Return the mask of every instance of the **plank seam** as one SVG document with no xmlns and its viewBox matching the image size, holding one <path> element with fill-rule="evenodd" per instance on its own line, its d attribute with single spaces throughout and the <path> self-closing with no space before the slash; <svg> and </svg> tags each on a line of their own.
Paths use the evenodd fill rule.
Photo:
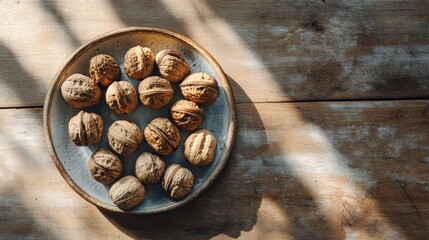
<svg viewBox="0 0 429 240">
<path fill-rule="evenodd" d="M 429 100 L 429 98 L 386 98 L 382 99 L 334 99 L 318 100 L 320 99 L 312 100 L 295 100 L 275 101 L 249 101 L 243 102 L 245 101 L 237 101 L 236 104 L 240 104 L 257 103 L 257 104 L 262 103 L 309 103 L 338 102 L 373 102 L 394 101 L 417 101 L 421 100 L 426 101 L 424 100 Z"/>
<path fill-rule="evenodd" d="M 43 108 L 43 106 L 13 106 L 11 107 L 0 107 L 0 110 L 17 109 L 34 109 Z"/>
<path fill-rule="evenodd" d="M 274 101 L 236 101 L 236 104 L 247 104 L 252 103 L 256 104 L 267 103 L 274 103 L 272 104 L 279 103 L 313 103 L 334 102 L 367 102 L 374 101 L 372 102 L 394 101 L 410 101 L 429 100 L 429 98 L 385 98 L 383 99 L 329 99 L 321 100 L 317 99 L 313 100 L 296 100 Z M 0 110 L 15 109 L 26 109 L 39 108 L 43 108 L 43 105 L 38 105 L 34 106 L 16 106 L 4 107 L 0 107 Z"/>
</svg>

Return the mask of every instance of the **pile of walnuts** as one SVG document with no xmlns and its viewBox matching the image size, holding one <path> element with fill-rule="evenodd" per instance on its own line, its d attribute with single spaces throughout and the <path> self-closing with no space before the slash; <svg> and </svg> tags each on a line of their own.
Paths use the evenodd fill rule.
<svg viewBox="0 0 429 240">
<path fill-rule="evenodd" d="M 180 83 L 181 92 L 185 99 L 180 100 L 173 104 L 169 110 L 169 118 L 155 118 L 143 129 L 135 123 L 124 120 L 118 120 L 112 123 L 107 132 L 108 143 L 111 150 L 101 148 L 94 152 L 88 162 L 88 169 L 95 180 L 103 184 L 113 184 L 110 189 L 109 195 L 115 205 L 122 209 L 129 209 L 141 203 L 145 196 L 145 184 L 151 185 L 160 183 L 172 199 L 182 199 L 192 188 L 194 181 L 194 176 L 190 170 L 178 164 L 167 165 L 161 157 L 173 153 L 178 147 L 181 141 L 179 128 L 189 131 L 194 131 L 186 140 L 184 146 L 184 157 L 190 163 L 196 166 L 207 166 L 213 161 L 216 151 L 217 140 L 210 131 L 203 129 L 198 129 L 205 117 L 204 109 L 199 106 L 212 104 L 216 101 L 218 94 L 218 84 L 214 78 L 204 73 L 199 72 L 191 74 L 191 69 L 185 58 L 179 52 L 171 50 L 163 50 L 154 55 L 151 49 L 138 45 L 128 50 L 125 55 L 123 67 L 126 74 L 131 79 L 141 81 L 137 89 L 128 82 L 120 80 L 121 69 L 117 62 L 112 56 L 105 54 L 98 54 L 89 61 L 89 77 L 78 73 L 69 76 L 62 84 L 61 90 L 64 100 L 74 108 L 81 109 L 95 106 L 102 101 L 102 89 L 107 88 L 105 92 L 105 101 L 108 107 L 116 114 L 127 114 L 133 112 L 137 107 L 139 100 L 146 108 L 156 110 L 167 106 L 173 99 L 174 92 L 172 84 Z M 100 115 L 81 110 L 78 114 L 72 117 L 69 122 L 68 128 L 70 139 L 78 146 L 86 146 L 98 143 L 103 136 L 104 120 Z M 136 152 L 139 146 L 145 140 L 154 152 L 143 152 L 135 161 L 135 175 L 122 176 L 123 165 L 118 155 L 129 156 Z M 155 66 L 159 68 L 159 76 L 152 76 Z"/>
</svg>

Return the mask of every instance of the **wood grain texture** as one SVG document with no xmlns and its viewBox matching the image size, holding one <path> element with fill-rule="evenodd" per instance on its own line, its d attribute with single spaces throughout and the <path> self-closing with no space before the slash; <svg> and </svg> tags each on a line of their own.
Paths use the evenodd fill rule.
<svg viewBox="0 0 429 240">
<path fill-rule="evenodd" d="M 429 210 L 429 149 L 427 145 L 429 141 L 429 102 L 422 100 L 409 101 L 282 103 L 238 104 L 238 131 L 234 150 L 225 169 L 213 186 L 190 204 L 176 211 L 162 215 L 135 217 L 118 216 L 100 211 L 80 198 L 64 181 L 50 160 L 44 141 L 41 121 L 42 109 L 16 109 L 0 110 L 0 144 L 3 155 L 0 170 L 0 238 L 58 239 L 98 238 L 113 239 L 143 238 L 196 239 L 222 239 L 239 237 L 245 239 L 341 239 L 346 238 L 369 239 L 423 239 L 428 236 Z"/>
<path fill-rule="evenodd" d="M 255 1 L 133 0 L 24 1 L 0 0 L 0 109 L 0 125 L 0 239 L 227 239 L 231 238 L 252 239 L 429 239 L 429 100 L 416 100 L 429 98 L 429 5 L 427 0 L 335 1 L 321 0 Z M 218 61 L 230 79 L 238 104 L 238 131 L 234 150 L 225 169 L 213 186 L 192 203 L 171 213 L 146 217 L 126 217 L 100 211 L 82 199 L 66 184 L 50 159 L 43 136 L 41 107 L 50 82 L 63 63 L 78 47 L 103 33 L 125 27 L 142 25 L 166 28 L 189 36 L 209 51 Z M 417 99 L 395 101 L 391 99 Z"/>
<path fill-rule="evenodd" d="M 342 1 L 232 1 L 228 0 L 216 1 L 146 1 L 132 0 L 124 2 L 119 1 L 83 0 L 73 2 L 44 0 L 40 1 L 0 1 L 0 12 L 2 19 L 0 26 L 0 107 L 41 106 L 49 84 L 60 67 L 76 48 L 105 32 L 128 26 L 142 25 L 163 27 L 189 36 L 206 48 L 216 58 L 227 73 L 242 87 L 253 102 L 269 102 L 341 99 L 429 98 L 429 7 L 427 1 L 392 1 L 388 0 L 356 2 Z M 249 102 L 244 95 L 236 94 L 237 102 Z"/>
</svg>

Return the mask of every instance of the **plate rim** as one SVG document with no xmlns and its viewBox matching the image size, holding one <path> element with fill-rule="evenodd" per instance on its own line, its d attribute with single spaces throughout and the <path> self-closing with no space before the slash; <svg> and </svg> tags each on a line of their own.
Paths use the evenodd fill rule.
<svg viewBox="0 0 429 240">
<path fill-rule="evenodd" d="M 192 201 L 209 188 L 220 174 L 224 168 L 228 160 L 232 150 L 236 136 L 236 105 L 234 95 L 228 79 L 221 67 L 212 55 L 206 50 L 192 39 L 174 31 L 156 27 L 138 26 L 140 27 L 129 27 L 107 32 L 96 37 L 78 48 L 66 61 L 60 68 L 51 82 L 45 98 L 43 110 L 43 125 L 45 138 L 50 156 L 61 175 L 67 183 L 77 194 L 90 203 L 101 209 L 114 213 L 144 215 L 168 212 L 184 206 Z M 80 187 L 67 173 L 57 155 L 52 138 L 50 126 L 50 117 L 53 98 L 60 81 L 60 77 L 65 73 L 73 62 L 91 48 L 100 43 L 119 36 L 145 32 L 156 33 L 172 37 L 188 45 L 203 56 L 210 66 L 211 66 L 222 82 L 225 93 L 230 118 L 228 120 L 228 129 L 224 147 L 217 163 L 213 170 L 196 191 L 171 205 L 159 208 L 146 210 L 142 211 L 137 209 L 123 210 L 113 205 L 108 204 L 94 198 Z"/>
</svg>

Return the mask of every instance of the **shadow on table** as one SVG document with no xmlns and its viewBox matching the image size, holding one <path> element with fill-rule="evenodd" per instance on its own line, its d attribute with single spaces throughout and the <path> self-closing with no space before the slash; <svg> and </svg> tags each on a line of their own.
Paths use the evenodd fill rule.
<svg viewBox="0 0 429 240">
<path fill-rule="evenodd" d="M 413 20 L 404 22 L 404 28 L 397 30 L 397 23 L 388 11 L 380 11 L 382 5 L 375 2 L 360 4 L 345 2 L 320 1 L 316 2 L 298 1 L 286 3 L 279 1 L 266 4 L 247 4 L 243 1 L 204 1 L 215 12 L 214 16 L 224 20 L 255 54 L 268 69 L 283 96 L 287 96 L 294 101 L 311 101 L 327 99 L 369 99 L 402 98 L 427 98 L 429 94 L 427 52 L 429 40 L 427 33 L 427 20 L 414 9 L 421 9 L 422 2 L 416 1 L 398 5 L 392 4 L 390 8 L 404 9 L 396 18 Z M 377 184 L 367 189 L 368 199 L 379 208 L 365 208 L 373 214 L 361 218 L 351 225 L 332 224 L 332 228 L 347 229 L 377 234 L 383 224 L 374 218 L 382 217 L 386 225 L 391 227 L 382 234 L 389 234 L 390 230 L 398 232 L 411 239 L 420 238 L 426 233 L 428 214 L 426 202 L 428 197 L 427 159 L 427 149 L 418 147 L 425 145 L 427 122 L 414 120 L 425 118 L 429 111 L 420 104 L 395 104 L 389 105 L 390 110 L 378 115 L 376 106 L 381 106 L 382 102 L 367 104 L 368 108 L 356 122 L 345 119 L 338 119 L 340 111 L 325 110 L 325 116 L 310 108 L 304 111 L 296 109 L 306 123 L 315 126 L 326 139 L 325 143 L 337 157 L 337 162 L 344 165 L 344 169 L 356 174 L 364 172 Z M 343 105 L 342 116 L 348 116 L 356 113 L 347 113 L 347 107 L 358 110 L 357 103 L 345 102 L 335 106 Z M 318 147 L 311 140 L 303 141 L 310 148 Z M 327 218 L 336 214 L 333 211 L 324 213 Z M 385 134 L 384 138 L 377 137 L 380 132 Z M 330 178 L 333 189 L 336 183 Z M 368 136 L 361 138 L 367 130 Z M 263 11 L 259 6 L 267 7 Z M 365 226 L 359 229 L 359 224 Z"/>
<path fill-rule="evenodd" d="M 72 30 L 67 21 L 65 21 L 64 17 L 60 12 L 57 6 L 58 3 L 55 1 L 41 1 L 40 3 L 45 11 L 54 18 L 54 19 L 59 27 L 60 26 L 63 31 L 64 31 L 68 38 L 71 42 L 74 48 L 78 47 L 82 44 L 73 30 Z"/>
<path fill-rule="evenodd" d="M 0 239 L 14 239 L 31 238 L 37 235 L 37 238 L 50 239 L 58 238 L 60 236 L 55 236 L 56 233 L 51 229 L 45 225 L 40 220 L 34 213 L 32 209 L 22 200 L 22 196 L 16 193 L 16 189 L 12 187 L 8 188 L 5 188 L 0 191 L 0 212 L 2 213 L 0 217 L 0 222 L 5 224 L 0 225 Z"/>
<path fill-rule="evenodd" d="M 13 104 L 28 104 L 25 106 L 31 106 L 35 104 L 40 105 L 39 99 L 44 95 L 44 88 L 28 73 L 19 60 L 11 50 L 0 41 L 0 78 L 1 80 L 0 87 L 1 85 L 0 94 L 3 94 L 3 99 L 7 96 L 11 96 L 10 99 Z M 27 93 L 31 90 L 32 94 Z M 15 107 L 9 105 L 8 107 Z"/>
<path fill-rule="evenodd" d="M 140 26 L 159 27 L 171 30 L 177 32 L 181 33 L 185 33 L 186 29 L 184 25 L 180 20 L 175 18 L 165 7 L 162 1 L 134 0 L 130 0 L 125 3 L 121 1 L 117 1 L 111 0 L 110 3 L 116 12 L 121 21 L 127 26 Z"/>
<path fill-rule="evenodd" d="M 248 4 L 245 0 L 231 1 L 212 1 L 202 0 L 200 5 L 206 5 L 215 13 L 209 20 L 218 17 L 228 25 L 261 60 L 275 79 L 282 97 L 300 101 L 345 99 L 429 98 L 429 75 L 427 58 L 428 54 L 427 47 L 429 43 L 427 17 L 416 11 L 424 6 L 423 1 L 409 1 L 405 3 L 389 3 L 389 9 L 396 8 L 404 10 L 398 12 L 397 18 L 389 12 L 393 10 L 380 11 L 386 7 L 377 2 L 354 3 L 347 1 L 274 1 Z M 403 21 L 397 19 L 408 19 Z"/>
<path fill-rule="evenodd" d="M 121 231 L 131 237 L 138 238 L 157 239 L 168 238 L 207 239 L 224 234 L 230 237 L 236 238 L 253 229 L 259 218 L 258 212 L 264 199 L 275 203 L 278 208 L 274 209 L 263 209 L 262 211 L 278 215 L 288 220 L 289 226 L 283 221 L 277 221 L 264 214 L 264 224 L 270 224 L 271 220 L 274 227 L 279 229 L 272 229 L 281 236 L 289 235 L 301 239 L 329 239 L 331 230 L 306 189 L 294 175 L 288 173 L 287 167 L 282 160 L 270 159 L 275 155 L 280 156 L 282 154 L 276 146 L 271 146 L 267 141 L 263 122 L 254 104 L 247 98 L 248 103 L 237 104 L 238 118 L 238 131 L 233 151 L 225 168 L 219 177 L 209 189 L 188 205 L 169 213 L 146 216 L 127 216 L 101 211 L 104 216 Z M 233 90 L 242 95 L 246 95 L 237 83 L 230 78 Z M 258 238 L 264 238 L 264 232 L 257 230 L 251 233 Z M 293 192 L 282 186 L 293 186 Z M 255 139 L 251 141 L 245 138 L 250 135 Z"/>
</svg>

